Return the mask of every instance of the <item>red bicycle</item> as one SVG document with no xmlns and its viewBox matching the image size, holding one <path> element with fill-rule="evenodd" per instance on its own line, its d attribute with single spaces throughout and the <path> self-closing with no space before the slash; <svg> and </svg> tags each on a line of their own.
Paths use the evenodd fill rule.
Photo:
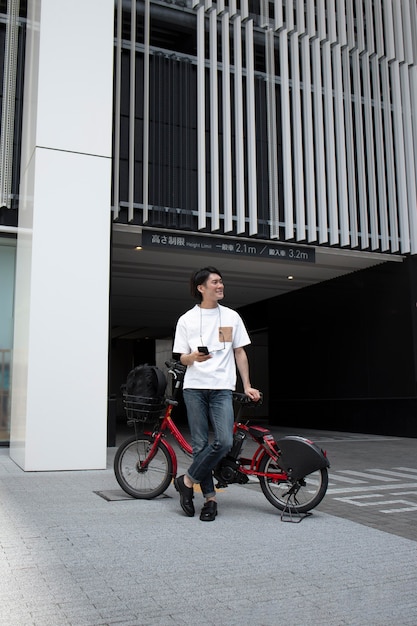
<svg viewBox="0 0 417 626">
<path fill-rule="evenodd" d="M 233 397 L 240 407 L 234 426 L 234 442 L 231 450 L 216 467 L 213 473 L 218 483 L 216 488 L 224 488 L 233 483 L 244 484 L 253 476 L 258 478 L 263 493 L 271 504 L 282 511 L 291 514 L 307 513 L 321 502 L 327 490 L 329 462 L 324 451 L 310 440 L 299 436 L 286 436 L 276 441 L 270 430 L 258 425 L 240 422 L 239 417 L 243 406 L 257 406 L 244 394 L 234 392 Z M 135 427 L 135 434 L 127 439 L 118 447 L 114 460 L 114 470 L 117 481 L 123 490 L 134 498 L 151 499 L 163 494 L 177 474 L 177 457 L 174 449 L 166 439 L 166 433 L 170 433 L 186 455 L 192 456 L 192 448 L 172 419 L 172 409 L 178 404 L 176 397 L 181 386 L 186 368 L 177 361 L 167 362 L 169 376 L 173 378 L 173 397 L 165 400 L 166 404 L 156 404 L 148 399 L 125 395 L 124 400 L 128 423 Z M 255 451 L 249 459 L 241 455 L 243 445 L 248 436 L 255 444 Z M 153 428 L 145 428 L 150 421 Z"/>
</svg>

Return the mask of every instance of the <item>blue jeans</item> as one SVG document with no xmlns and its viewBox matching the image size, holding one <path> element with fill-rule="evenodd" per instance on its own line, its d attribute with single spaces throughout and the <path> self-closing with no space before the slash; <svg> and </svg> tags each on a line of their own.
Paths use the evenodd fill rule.
<svg viewBox="0 0 417 626">
<path fill-rule="evenodd" d="M 186 406 L 193 450 L 193 461 L 188 470 L 187 474 L 194 483 L 199 483 L 203 494 L 205 498 L 213 497 L 215 493 L 212 471 L 218 463 L 232 447 L 233 439 L 233 428 L 234 418 L 232 390 L 184 389 L 183 395 Z M 209 443 L 209 423 L 211 423 L 214 433 L 213 441 Z"/>
</svg>

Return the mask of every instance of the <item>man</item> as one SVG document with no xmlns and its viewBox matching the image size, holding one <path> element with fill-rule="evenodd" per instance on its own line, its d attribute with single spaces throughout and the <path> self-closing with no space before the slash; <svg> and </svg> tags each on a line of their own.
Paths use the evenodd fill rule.
<svg viewBox="0 0 417 626">
<path fill-rule="evenodd" d="M 236 311 L 218 304 L 224 297 L 224 286 L 221 274 L 215 267 L 206 267 L 195 272 L 190 281 L 191 294 L 200 302 L 178 319 L 175 335 L 173 352 L 180 355 L 180 362 L 187 367 L 184 379 L 183 394 L 188 416 L 193 452 L 193 461 L 186 474 L 177 477 L 173 483 L 179 493 L 181 506 L 187 516 L 195 516 L 193 484 L 199 483 L 205 500 L 200 516 L 201 521 L 213 521 L 218 513 L 212 471 L 217 464 L 232 447 L 234 418 L 232 393 L 236 385 L 236 365 L 242 381 L 244 392 L 254 401 L 260 400 L 260 392 L 250 385 L 248 360 L 244 346 L 251 343 L 242 319 Z M 209 419 L 214 432 L 213 442 L 209 443 Z"/>
</svg>

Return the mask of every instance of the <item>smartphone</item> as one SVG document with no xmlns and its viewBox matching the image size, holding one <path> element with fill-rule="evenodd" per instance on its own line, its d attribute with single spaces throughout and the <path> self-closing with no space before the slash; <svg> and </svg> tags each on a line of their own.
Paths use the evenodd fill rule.
<svg viewBox="0 0 417 626">
<path fill-rule="evenodd" d="M 205 346 L 200 346 L 197 348 L 200 353 L 208 355 L 209 353 L 209 351 L 207 347 Z"/>
</svg>

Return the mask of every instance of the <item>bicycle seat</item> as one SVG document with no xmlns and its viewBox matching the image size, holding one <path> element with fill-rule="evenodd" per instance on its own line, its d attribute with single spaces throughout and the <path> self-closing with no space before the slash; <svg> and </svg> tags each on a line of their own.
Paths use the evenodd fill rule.
<svg viewBox="0 0 417 626">
<path fill-rule="evenodd" d="M 248 425 L 248 431 L 257 441 L 261 442 L 264 438 L 266 436 L 271 434 L 270 430 L 261 426 L 253 425 Z"/>
</svg>

